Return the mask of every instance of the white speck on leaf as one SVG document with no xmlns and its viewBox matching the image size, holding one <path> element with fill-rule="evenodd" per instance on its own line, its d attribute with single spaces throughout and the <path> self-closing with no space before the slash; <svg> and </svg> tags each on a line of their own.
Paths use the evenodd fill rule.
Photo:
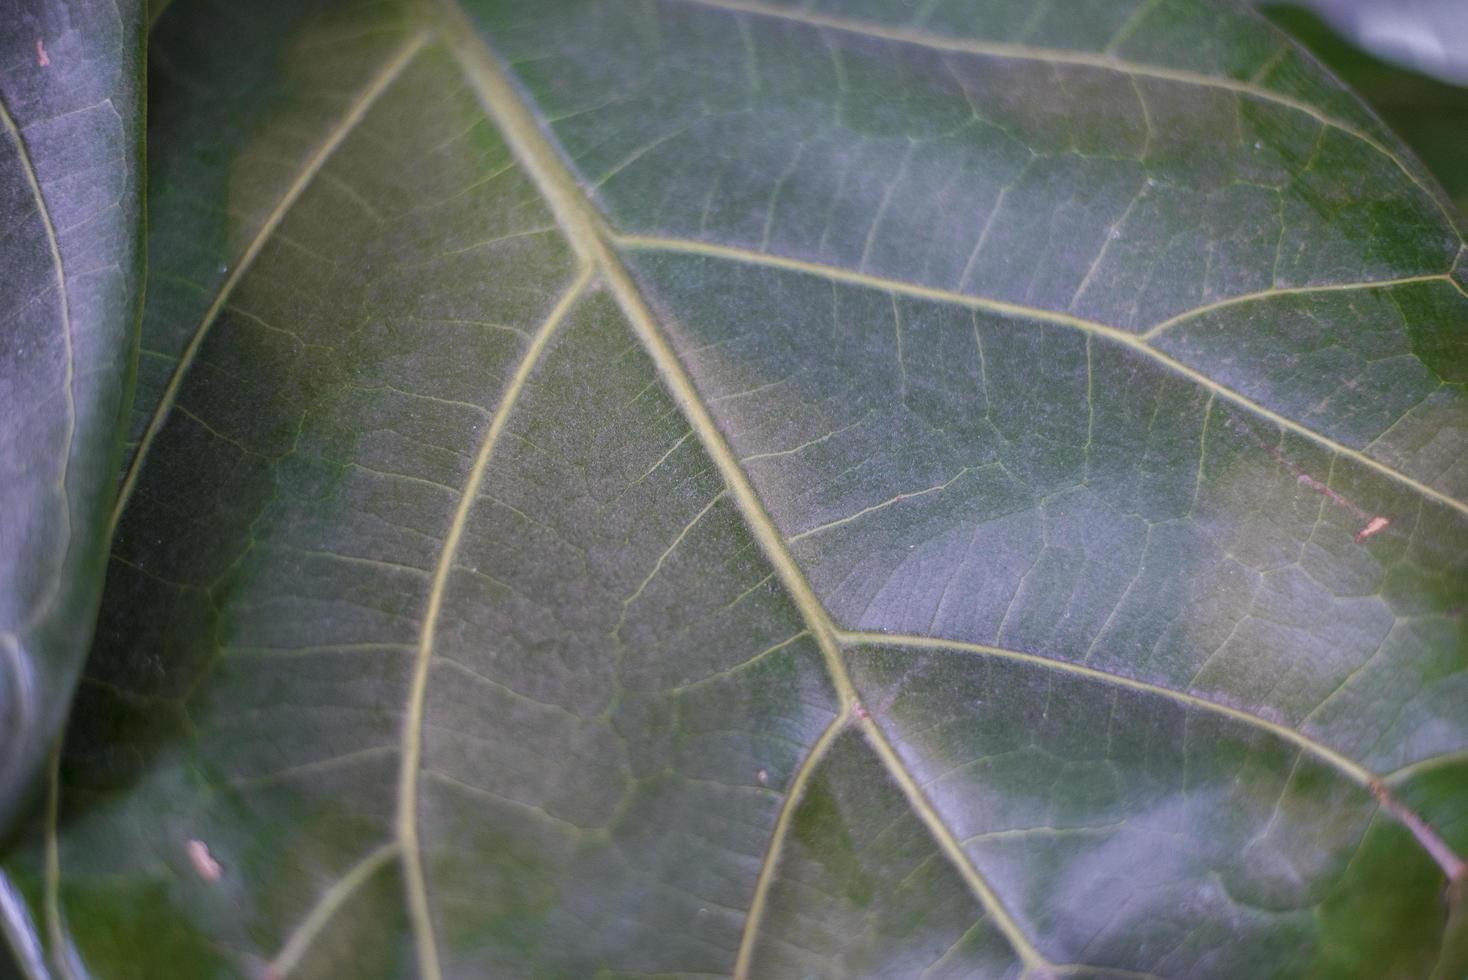
<svg viewBox="0 0 1468 980">
<path fill-rule="evenodd" d="M 1375 516 L 1355 535 L 1355 542 L 1358 544 L 1379 532 L 1385 528 L 1390 524 L 1390 519 L 1383 516 Z"/>
<path fill-rule="evenodd" d="M 50 66 L 50 60 L 45 48 L 44 40 L 38 37 L 35 43 L 36 57 L 38 66 L 43 68 Z"/>
<path fill-rule="evenodd" d="M 195 870 L 205 881 L 212 883 L 217 882 L 221 879 L 223 871 L 222 866 L 213 858 L 207 845 L 203 841 L 196 839 L 190 839 L 186 845 L 186 851 Z"/>
</svg>

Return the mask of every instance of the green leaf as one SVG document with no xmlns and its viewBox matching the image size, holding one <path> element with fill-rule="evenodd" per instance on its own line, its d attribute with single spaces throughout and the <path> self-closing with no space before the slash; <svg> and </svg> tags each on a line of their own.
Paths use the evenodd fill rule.
<svg viewBox="0 0 1468 980">
<path fill-rule="evenodd" d="M 1306 9 L 1290 5 L 1265 7 L 1265 14 L 1295 37 L 1366 100 L 1427 165 L 1462 212 L 1468 212 L 1468 86 L 1468 80 L 1456 85 L 1380 60 L 1341 37 L 1330 26 Z M 1429 8 L 1421 13 L 1431 15 Z"/>
<path fill-rule="evenodd" d="M 399 5 L 343 2 L 170 5 L 152 35 L 151 266 L 132 460 L 96 646 L 68 733 L 54 820 L 7 864 L 62 975 L 437 976 L 1417 977 L 1456 969 L 1468 797 L 1468 396 L 1464 246 L 1453 212 L 1421 167 L 1364 107 L 1261 20 L 1202 0 L 1038 5 L 1024 0 L 770 4 L 747 0 Z"/>
<path fill-rule="evenodd" d="M 123 415 L 136 334 L 143 254 L 140 223 L 142 168 L 142 27 L 139 3 L 89 0 L 66 4 L 20 0 L 0 15 L 0 759 L 0 832 L 9 826 L 60 729 L 88 646 L 102 586 Z"/>
<path fill-rule="evenodd" d="M 1468 84 L 1468 29 L 1450 0 L 1433 0 L 1407 6 L 1394 6 L 1382 0 L 1297 0 L 1295 11 L 1281 18 L 1272 12 L 1269 17 L 1293 32 L 1288 21 L 1307 19 L 1326 33 L 1340 32 L 1328 42 L 1333 46 L 1354 47 L 1356 60 L 1363 55 L 1378 67 L 1414 74 L 1419 81 L 1429 77 L 1460 85 Z M 1312 51 L 1317 50 L 1316 37 L 1304 42 Z M 1334 65 L 1334 58 L 1324 58 L 1327 65 Z M 1390 69 L 1388 62 L 1401 68 Z"/>
</svg>

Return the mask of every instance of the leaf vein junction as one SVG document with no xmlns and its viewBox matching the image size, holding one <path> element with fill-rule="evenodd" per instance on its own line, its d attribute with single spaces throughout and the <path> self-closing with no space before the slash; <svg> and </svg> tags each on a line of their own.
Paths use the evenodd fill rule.
<svg viewBox="0 0 1468 980">
<path fill-rule="evenodd" d="M 804 273 L 838 282 L 981 310 L 1004 316 L 1029 319 L 1065 326 L 1105 338 L 1134 351 L 1252 413 L 1384 475 L 1424 496 L 1468 516 L 1468 504 L 1364 453 L 1269 408 L 1146 343 L 1143 338 L 1108 324 L 1069 314 L 872 275 L 825 264 L 693 240 L 640 235 L 624 235 L 615 240 L 625 248 L 646 251 L 663 251 L 704 256 Z M 1363 288 L 1447 278 L 1435 275 L 1359 285 Z M 1276 293 L 1318 291 L 1318 286 L 1304 289 L 1273 290 L 1233 300 L 1256 299 Z"/>
<path fill-rule="evenodd" d="M 837 639 L 845 645 L 882 645 L 985 655 L 1021 662 L 1167 698 L 1188 707 L 1220 715 L 1264 731 L 1289 742 L 1320 759 L 1372 793 L 1384 808 L 1411 830 L 1418 842 L 1440 866 L 1451 882 L 1468 875 L 1468 865 L 1451 850 L 1434 829 L 1390 793 L 1384 779 L 1360 764 L 1297 729 L 1203 697 L 1091 667 L 1041 655 L 968 642 L 911 635 L 837 630 Z"/>
<path fill-rule="evenodd" d="M 858 698 L 844 664 L 829 615 L 815 595 L 692 382 L 641 293 L 614 250 L 615 240 L 538 124 L 531 110 L 461 12 L 444 2 L 440 4 L 443 37 L 453 49 L 472 86 L 525 169 L 540 188 L 578 253 L 599 271 L 665 383 L 718 468 L 750 530 L 800 612 L 822 652 L 831 680 L 846 713 L 861 719 L 866 738 L 984 908 L 1031 972 L 1049 975 L 1053 968 L 1028 939 L 961 849 L 939 815 L 915 789 L 916 783 L 864 711 L 857 711 Z M 779 857 L 775 847 L 766 857 Z"/>
</svg>

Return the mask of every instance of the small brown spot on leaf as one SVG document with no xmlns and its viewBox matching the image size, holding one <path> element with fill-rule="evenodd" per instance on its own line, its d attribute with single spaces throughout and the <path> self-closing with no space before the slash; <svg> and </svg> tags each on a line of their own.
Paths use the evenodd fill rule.
<svg viewBox="0 0 1468 980">
<path fill-rule="evenodd" d="M 50 64 L 50 60 L 45 48 L 43 39 L 38 37 L 35 42 L 36 58 L 39 67 L 48 67 Z"/>
<path fill-rule="evenodd" d="M 206 881 L 212 883 L 218 882 L 222 876 L 222 866 L 213 858 L 207 845 L 202 840 L 190 839 L 186 845 L 186 851 L 195 871 Z"/>
</svg>

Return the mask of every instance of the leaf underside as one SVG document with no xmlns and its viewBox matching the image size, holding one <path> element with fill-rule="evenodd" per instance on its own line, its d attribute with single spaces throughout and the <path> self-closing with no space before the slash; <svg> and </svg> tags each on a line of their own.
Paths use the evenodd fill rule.
<svg viewBox="0 0 1468 980">
<path fill-rule="evenodd" d="M 258 976 L 1424 976 L 1453 967 L 1446 886 L 1467 848 L 1468 349 L 1462 236 L 1432 183 L 1356 100 L 1254 17 L 1202 2 L 774 4 L 677 0 L 416 6 L 343 2 L 172 5 L 152 33 L 149 285 L 125 497 L 94 650 L 77 700 L 44 847 L 7 863 L 60 973 Z"/>
<path fill-rule="evenodd" d="M 107 558 L 108 521 L 142 281 L 141 201 L 142 19 L 136 0 L 80 0 L 62 5 L 38 0 L 12 0 L 0 14 L 0 830 L 16 817 L 61 727 L 90 641 Z"/>
</svg>

